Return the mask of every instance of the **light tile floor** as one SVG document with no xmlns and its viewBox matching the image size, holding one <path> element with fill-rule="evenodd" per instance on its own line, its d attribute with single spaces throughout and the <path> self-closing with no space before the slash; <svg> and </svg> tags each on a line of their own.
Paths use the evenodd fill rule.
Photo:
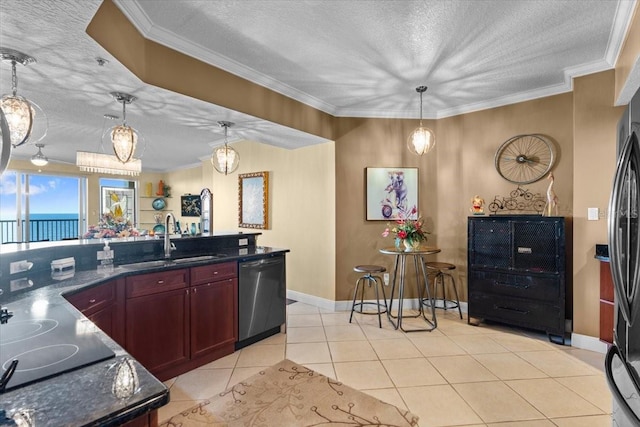
<svg viewBox="0 0 640 427">
<path fill-rule="evenodd" d="M 287 333 L 273 336 L 228 356 L 166 382 L 171 391 L 171 402 L 158 411 L 161 421 L 280 361 L 285 357 L 394 405 L 408 409 L 420 417 L 420 426 L 523 427 L 595 427 L 611 425 L 611 397 L 603 372 L 604 355 L 570 347 L 551 344 L 543 334 L 502 325 L 482 323 L 478 326 L 470 326 L 455 314 L 438 310 L 438 328 L 431 332 L 404 333 L 394 330 L 385 318 L 382 329 L 378 328 L 377 317 L 355 314 L 353 324 L 348 322 L 350 312 L 327 312 L 303 303 L 288 304 Z M 406 328 L 419 320 L 404 319 Z"/>
</svg>

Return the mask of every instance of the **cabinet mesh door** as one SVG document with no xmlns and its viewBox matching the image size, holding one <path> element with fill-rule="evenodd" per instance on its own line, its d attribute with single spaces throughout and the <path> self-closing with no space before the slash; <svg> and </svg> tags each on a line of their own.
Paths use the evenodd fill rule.
<svg viewBox="0 0 640 427">
<path fill-rule="evenodd" d="M 564 269 L 564 266 L 559 265 L 558 229 L 558 222 L 537 222 L 514 222 L 514 263 L 513 268 L 538 272 L 546 272 L 555 273 Z"/>
<path fill-rule="evenodd" d="M 476 266 L 483 266 L 499 268 L 509 268 L 510 251 L 510 227 L 509 222 L 505 221 L 498 222 L 491 220 L 474 220 L 469 222 L 469 236 L 475 236 L 469 241 L 470 249 L 470 264 Z"/>
</svg>

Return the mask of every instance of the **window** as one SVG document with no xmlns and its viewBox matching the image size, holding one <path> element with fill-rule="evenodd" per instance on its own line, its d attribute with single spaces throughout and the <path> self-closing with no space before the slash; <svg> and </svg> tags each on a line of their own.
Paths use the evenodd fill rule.
<svg viewBox="0 0 640 427">
<path fill-rule="evenodd" d="M 55 240 L 77 239 L 86 228 L 86 217 L 87 207 L 86 194 L 87 182 L 86 178 L 60 175 L 50 175 L 12 171 L 6 171 L 0 178 L 0 242 L 4 243 L 15 242 L 27 242 Z"/>
</svg>

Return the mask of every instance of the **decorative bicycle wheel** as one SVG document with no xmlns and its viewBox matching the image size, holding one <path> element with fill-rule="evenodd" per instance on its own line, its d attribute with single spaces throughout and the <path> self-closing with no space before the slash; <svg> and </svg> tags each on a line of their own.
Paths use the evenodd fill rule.
<svg viewBox="0 0 640 427">
<path fill-rule="evenodd" d="M 499 174 L 505 179 L 510 182 L 518 184 L 527 184 L 535 182 L 544 177 L 552 169 L 555 159 L 555 154 L 553 144 L 542 135 L 534 134 L 522 135 L 515 136 L 504 142 L 497 150 L 495 156 L 495 167 Z"/>
</svg>

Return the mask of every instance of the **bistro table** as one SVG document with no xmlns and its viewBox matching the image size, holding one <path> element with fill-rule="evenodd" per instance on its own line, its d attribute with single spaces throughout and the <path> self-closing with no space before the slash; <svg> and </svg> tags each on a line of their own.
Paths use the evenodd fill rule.
<svg viewBox="0 0 640 427">
<path fill-rule="evenodd" d="M 395 328 L 405 332 L 430 331 L 437 327 L 437 321 L 435 311 L 435 307 L 429 289 L 427 275 L 424 263 L 423 256 L 439 253 L 440 249 L 433 247 L 421 246 L 410 251 L 395 247 L 389 247 L 380 249 L 380 253 L 395 256 L 395 261 L 393 270 L 392 287 L 389 306 L 387 314 L 389 320 Z M 409 316 L 403 315 L 403 307 L 404 299 L 407 257 L 413 258 L 416 276 L 416 284 L 418 303 L 418 314 Z M 404 329 L 402 325 L 403 317 L 416 318 L 422 316 L 429 327 L 425 328 L 409 329 Z M 421 289 L 421 283 L 424 283 L 424 288 L 427 297 L 431 302 L 430 306 L 431 310 L 431 319 L 428 318 L 425 313 Z M 398 289 L 398 307 L 397 316 L 392 314 L 393 301 L 396 290 L 396 285 Z"/>
</svg>

